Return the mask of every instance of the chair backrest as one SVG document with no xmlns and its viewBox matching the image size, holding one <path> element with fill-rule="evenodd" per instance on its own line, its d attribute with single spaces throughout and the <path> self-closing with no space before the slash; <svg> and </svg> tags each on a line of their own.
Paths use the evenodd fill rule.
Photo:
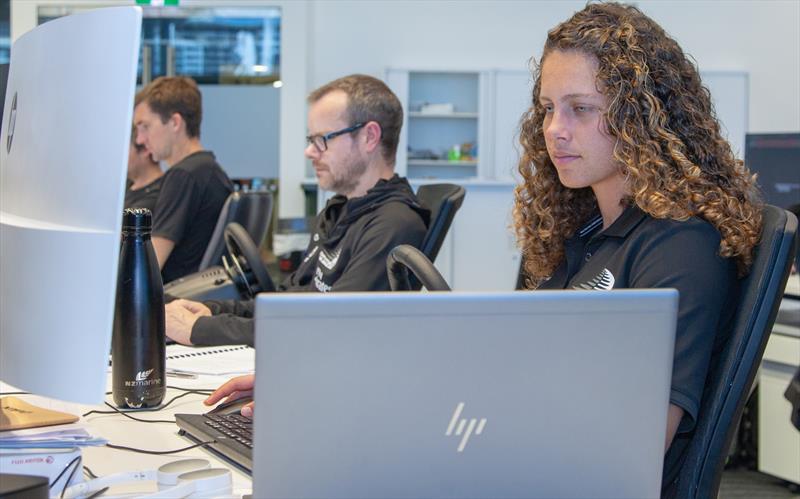
<svg viewBox="0 0 800 499">
<path fill-rule="evenodd" d="M 456 213 L 461 206 L 465 196 L 465 189 L 461 186 L 453 184 L 428 184 L 419 186 L 416 195 L 419 201 L 427 208 L 431 210 L 430 224 L 420 249 L 425 256 L 434 262 Z"/>
<path fill-rule="evenodd" d="M 732 440 L 736 424 L 740 418 L 773 325 L 788 277 L 796 245 L 797 218 L 787 211 L 768 205 L 763 210 L 763 231 L 749 275 L 741 283 L 740 300 L 735 315 L 731 336 L 722 351 L 712 360 L 693 437 L 686 451 L 686 459 L 681 468 L 677 488 L 677 498 L 709 498 L 717 496 L 724 460 Z"/>
<path fill-rule="evenodd" d="M 230 194 L 221 211 L 210 240 L 197 271 L 204 270 L 212 266 L 220 264 L 221 258 L 225 251 L 224 231 L 228 224 L 234 222 L 238 223 L 246 230 L 257 246 L 260 245 L 267 232 L 271 216 L 273 201 L 272 194 L 267 191 L 252 191 L 244 192 L 238 191 Z"/>
</svg>

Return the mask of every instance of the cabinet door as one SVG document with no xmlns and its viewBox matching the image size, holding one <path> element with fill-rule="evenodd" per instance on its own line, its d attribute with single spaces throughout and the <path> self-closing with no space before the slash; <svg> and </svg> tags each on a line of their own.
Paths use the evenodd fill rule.
<svg viewBox="0 0 800 499">
<path fill-rule="evenodd" d="M 513 204 L 513 184 L 501 185 L 468 185 L 464 202 L 454 221 L 452 229 L 452 278 L 450 282 L 453 289 L 468 291 L 510 291 L 514 289 L 519 262 L 519 252 L 516 247 L 515 238 L 511 229 L 511 211 Z"/>
<path fill-rule="evenodd" d="M 530 106 L 532 97 L 532 84 L 530 72 L 526 71 L 501 70 L 495 73 L 494 94 L 494 126 L 492 130 L 492 139 L 494 147 L 493 161 L 494 171 L 494 179 L 511 181 L 516 174 L 520 153 L 520 148 L 518 137 L 520 119 Z"/>
</svg>

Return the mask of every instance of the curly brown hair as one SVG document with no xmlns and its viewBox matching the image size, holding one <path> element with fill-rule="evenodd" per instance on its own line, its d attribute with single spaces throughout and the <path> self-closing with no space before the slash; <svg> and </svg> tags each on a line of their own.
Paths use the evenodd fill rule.
<svg viewBox="0 0 800 499">
<path fill-rule="evenodd" d="M 609 105 L 601 119 L 615 142 L 613 155 L 626 179 L 627 195 L 622 204 L 634 204 L 652 217 L 682 220 L 697 216 L 711 223 L 721 233 L 720 256 L 736 259 L 740 277 L 748 272 L 761 231 L 761 203 L 754 179 L 743 163 L 735 158 L 730 145 L 722 136 L 708 89 L 702 85 L 697 68 L 675 41 L 656 23 L 635 7 L 614 3 L 598 3 L 589 5 L 549 32 L 541 60 L 532 67 L 534 83 L 531 106 L 521 117 L 519 140 L 523 151 L 518 168 L 524 182 L 515 189 L 514 226 L 523 255 L 529 287 L 537 286 L 550 275 L 564 258 L 564 243 L 598 208 L 592 188 L 571 189 L 563 186 L 546 149 L 543 124 L 545 110 L 539 101 L 542 63 L 551 51 L 577 51 L 595 58 L 598 62 L 597 87 L 607 97 Z"/>
</svg>

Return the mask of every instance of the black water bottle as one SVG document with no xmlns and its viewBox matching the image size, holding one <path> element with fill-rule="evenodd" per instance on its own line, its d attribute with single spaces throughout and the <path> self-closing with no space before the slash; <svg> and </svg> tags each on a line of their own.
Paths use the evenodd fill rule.
<svg viewBox="0 0 800 499">
<path fill-rule="evenodd" d="M 163 286 L 158 263 L 151 239 L 152 216 L 149 210 L 139 208 L 123 210 L 122 245 L 120 256 L 112 346 L 112 381 L 114 402 L 118 407 L 139 408 L 153 407 L 160 404 L 165 394 L 165 318 Z"/>
</svg>

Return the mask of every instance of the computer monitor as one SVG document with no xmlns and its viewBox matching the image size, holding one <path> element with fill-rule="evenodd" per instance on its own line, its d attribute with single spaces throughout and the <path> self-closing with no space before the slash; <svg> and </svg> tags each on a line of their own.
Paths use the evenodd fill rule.
<svg viewBox="0 0 800 499">
<path fill-rule="evenodd" d="M 0 116 L 2 116 L 4 107 L 4 102 L 6 90 L 9 67 L 9 64 L 0 64 Z"/>
<path fill-rule="evenodd" d="M 765 202 L 783 208 L 788 208 L 800 204 L 800 133 L 779 133 L 777 134 L 747 134 L 746 141 L 745 162 L 751 171 L 758 174 L 758 183 L 764 196 Z"/>
<path fill-rule="evenodd" d="M 48 22 L 21 36 L 12 46 L 0 141 L 0 381 L 46 397 L 82 403 L 101 404 L 105 392 L 114 310 L 122 211 L 141 28 L 141 8 L 119 7 L 85 12 Z"/>
</svg>

